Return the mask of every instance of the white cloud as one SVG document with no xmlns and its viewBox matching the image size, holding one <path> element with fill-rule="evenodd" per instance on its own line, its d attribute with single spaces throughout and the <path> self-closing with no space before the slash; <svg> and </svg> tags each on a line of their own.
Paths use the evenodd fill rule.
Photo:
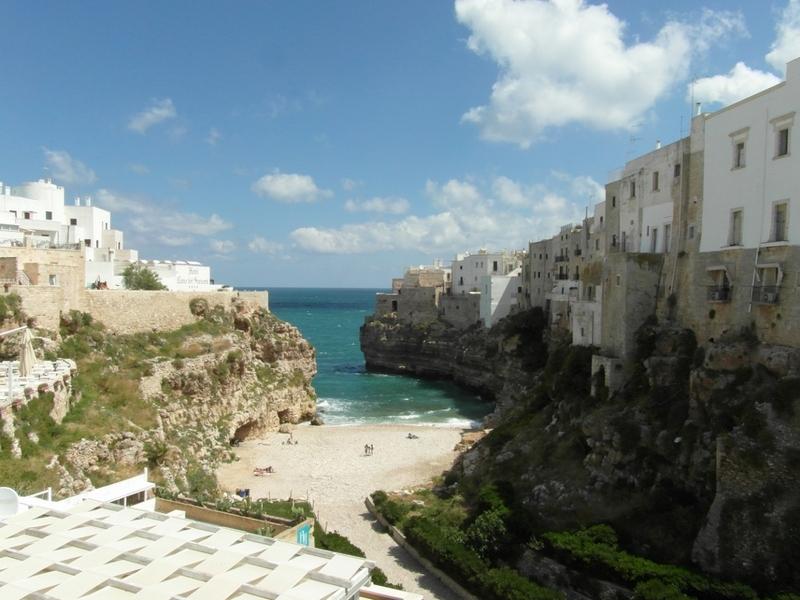
<svg viewBox="0 0 800 600">
<path fill-rule="evenodd" d="M 249 250 L 254 253 L 266 254 L 270 255 L 280 253 L 283 249 L 283 245 L 277 242 L 271 241 L 259 236 L 255 236 L 248 244 Z"/>
<path fill-rule="evenodd" d="M 169 245 L 185 245 L 193 241 L 193 236 L 211 236 L 232 228 L 231 224 L 216 214 L 204 217 L 192 212 L 185 212 L 165 207 L 144 198 L 124 195 L 105 189 L 100 189 L 96 194 L 96 204 L 120 214 L 127 214 L 132 229 L 144 236 L 152 238 Z"/>
<path fill-rule="evenodd" d="M 177 113 L 173 102 L 169 97 L 161 100 L 156 99 L 152 101 L 150 106 L 132 117 L 129 121 L 128 128 L 133 131 L 143 134 L 151 127 L 159 123 L 176 117 Z"/>
<path fill-rule="evenodd" d="M 97 178 L 95 172 L 80 161 L 71 157 L 68 152 L 61 150 L 52 150 L 44 148 L 45 161 L 48 169 L 55 180 L 60 183 L 68 185 L 73 185 L 90 184 L 95 182 Z"/>
<path fill-rule="evenodd" d="M 341 186 L 344 191 L 350 192 L 361 186 L 363 182 L 356 180 L 348 178 L 343 178 L 341 181 Z"/>
<path fill-rule="evenodd" d="M 743 99 L 781 82 L 780 78 L 771 73 L 750 68 L 742 62 L 738 62 L 729 73 L 700 79 L 695 82 L 694 87 L 689 93 L 694 97 L 695 101 L 706 103 L 719 103 L 727 105 Z"/>
<path fill-rule="evenodd" d="M 132 172 L 139 175 L 145 175 L 150 173 L 150 169 L 145 165 L 137 163 L 132 163 L 128 165 L 128 169 Z"/>
<path fill-rule="evenodd" d="M 349 254 L 396 250 L 421 250 L 427 252 L 455 252 L 482 246 L 496 248 L 524 247 L 529 239 L 538 239 L 554 234 L 561 225 L 581 219 L 586 201 L 585 195 L 570 201 L 565 196 L 573 193 L 575 188 L 589 188 L 591 178 L 570 178 L 559 181 L 559 186 L 565 190 L 551 190 L 542 185 L 527 186 L 505 177 L 498 177 L 491 183 L 491 193 L 501 199 L 501 207 L 474 182 L 452 179 L 442 184 L 432 181 L 425 183 L 426 195 L 439 212 L 425 216 L 410 215 L 394 222 L 373 221 L 368 223 L 346 224 L 337 228 L 304 227 L 294 230 L 290 235 L 293 242 L 302 249 L 310 252 L 333 254 Z"/>
<path fill-rule="evenodd" d="M 211 240 L 209 244 L 210 248 L 215 252 L 219 254 L 228 254 L 234 251 L 236 247 L 234 242 L 230 240 Z"/>
<path fill-rule="evenodd" d="M 291 173 L 276 172 L 263 176 L 251 185 L 251 190 L 260 196 L 270 198 L 277 201 L 287 203 L 315 202 L 333 195 L 332 191 L 319 188 L 311 176 Z"/>
<path fill-rule="evenodd" d="M 455 0 L 456 18 L 469 29 L 468 47 L 476 53 L 490 57 L 499 65 L 500 71 L 488 104 L 472 108 L 461 119 L 478 125 L 485 140 L 514 142 L 525 148 L 542 138 L 548 128 L 578 123 L 602 130 L 635 128 L 658 99 L 667 94 L 674 84 L 686 76 L 693 54 L 704 51 L 724 35 L 744 32 L 743 20 L 737 13 L 704 11 L 697 24 L 689 25 L 675 21 L 667 22 L 651 41 L 638 41 L 627 44 L 624 38 L 626 24 L 610 12 L 607 5 L 591 5 L 579 0 Z"/>
<path fill-rule="evenodd" d="M 765 57 L 767 62 L 778 71 L 783 73 L 787 63 L 796 58 L 800 57 L 800 0 L 790 0 L 780 15 L 780 19 L 776 26 L 776 40 L 772 43 L 770 52 Z"/>
<path fill-rule="evenodd" d="M 215 146 L 219 141 L 222 137 L 222 135 L 218 129 L 212 127 L 209 132 L 206 138 L 206 142 L 210 145 Z"/>
<path fill-rule="evenodd" d="M 374 197 L 367 200 L 359 201 L 351 199 L 347 200 L 345 204 L 345 209 L 349 212 L 368 212 L 394 214 L 398 215 L 406 213 L 409 209 L 410 205 L 406 199 L 397 197 Z"/>
</svg>

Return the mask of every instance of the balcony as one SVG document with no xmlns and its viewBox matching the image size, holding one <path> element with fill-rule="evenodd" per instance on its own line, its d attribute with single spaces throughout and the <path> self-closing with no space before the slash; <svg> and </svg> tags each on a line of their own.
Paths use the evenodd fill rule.
<svg viewBox="0 0 800 600">
<path fill-rule="evenodd" d="M 554 258 L 554 261 L 558 263 L 559 262 L 565 262 L 569 261 L 569 256 L 559 255 Z"/>
<path fill-rule="evenodd" d="M 557 280 L 569 280 L 569 276 L 568 274 L 560 273 L 562 274 L 558 274 L 556 277 Z"/>
<path fill-rule="evenodd" d="M 774 285 L 769 285 L 767 286 L 754 286 L 752 292 L 752 302 L 759 304 L 778 304 L 779 300 L 779 287 Z"/>
<path fill-rule="evenodd" d="M 576 256 L 580 256 L 582 255 L 582 251 L 581 249 L 577 249 L 574 251 L 574 255 Z"/>
<path fill-rule="evenodd" d="M 732 293 L 732 288 L 729 286 L 709 286 L 707 290 L 707 301 L 712 302 L 726 303 L 731 301 Z"/>
</svg>

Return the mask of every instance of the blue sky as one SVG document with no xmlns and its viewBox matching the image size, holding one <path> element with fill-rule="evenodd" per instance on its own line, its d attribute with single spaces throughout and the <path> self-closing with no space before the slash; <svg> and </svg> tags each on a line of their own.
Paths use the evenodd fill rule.
<svg viewBox="0 0 800 600">
<path fill-rule="evenodd" d="M 578 218 L 599 198 L 608 173 L 629 158 L 680 136 L 690 114 L 689 81 L 707 110 L 722 106 L 781 80 L 785 61 L 800 55 L 800 0 L 669 2 L 612 1 L 604 6 L 578 0 L 431 0 L 318 2 L 289 0 L 236 2 L 5 2 L 0 5 L 0 180 L 10 184 L 49 175 L 74 195 L 92 195 L 96 204 L 113 210 L 113 225 L 126 231 L 126 244 L 149 258 L 185 258 L 211 263 L 216 280 L 238 285 L 383 287 L 406 267 L 483 246 L 512 248 L 553 233 L 558 225 Z"/>
</svg>

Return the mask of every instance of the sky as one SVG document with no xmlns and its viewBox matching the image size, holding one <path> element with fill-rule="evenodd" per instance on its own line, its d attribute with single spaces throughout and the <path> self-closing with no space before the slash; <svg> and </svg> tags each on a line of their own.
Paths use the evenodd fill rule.
<svg viewBox="0 0 800 600">
<path fill-rule="evenodd" d="M 385 287 L 408 266 L 452 259 L 456 252 L 522 248 L 583 217 L 588 207 L 601 200 L 608 174 L 632 158 L 686 134 L 694 100 L 703 102 L 703 111 L 714 110 L 782 81 L 785 63 L 800 55 L 800 0 L 585 1 L 577 0 L 283 0 L 134 2 L 5 0 L 0 6 L 0 180 L 11 185 L 47 176 L 66 188 L 68 201 L 79 194 L 112 211 L 112 226 L 125 230 L 125 243 L 145 258 L 197 260 L 211 265 L 215 281 L 241 286 Z"/>
</svg>

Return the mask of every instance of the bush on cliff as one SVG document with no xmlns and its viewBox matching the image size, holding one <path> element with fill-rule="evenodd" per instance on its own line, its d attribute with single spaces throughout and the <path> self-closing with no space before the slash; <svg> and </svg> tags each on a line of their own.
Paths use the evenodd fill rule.
<svg viewBox="0 0 800 600">
<path fill-rule="evenodd" d="M 695 573 L 679 566 L 659 564 L 647 559 L 626 552 L 618 548 L 614 531 L 606 525 L 597 525 L 572 532 L 552 532 L 544 534 L 542 538 L 546 543 L 546 551 L 561 562 L 597 578 L 615 581 L 628 586 L 645 585 L 636 591 L 643 600 L 659 598 L 654 590 L 663 589 L 671 593 L 663 598 L 683 599 L 675 593 L 686 593 L 699 598 L 741 600 L 757 600 L 758 596 L 753 589 L 746 585 L 733 582 L 724 582 Z M 660 587 L 652 581 L 661 582 Z M 647 597 L 640 594 L 652 594 Z"/>
<path fill-rule="evenodd" d="M 412 517 L 406 522 L 404 533 L 414 548 L 462 585 L 485 600 L 558 600 L 564 597 L 559 593 L 539 586 L 508 568 L 492 568 L 473 550 L 464 545 L 460 540 L 460 536 L 449 528 L 443 528 L 433 521 L 422 517 Z"/>
<path fill-rule="evenodd" d="M 166 290 L 167 288 L 160 280 L 159 276 L 156 273 L 140 263 L 131 263 L 123 272 L 123 283 L 126 290 Z"/>
</svg>

